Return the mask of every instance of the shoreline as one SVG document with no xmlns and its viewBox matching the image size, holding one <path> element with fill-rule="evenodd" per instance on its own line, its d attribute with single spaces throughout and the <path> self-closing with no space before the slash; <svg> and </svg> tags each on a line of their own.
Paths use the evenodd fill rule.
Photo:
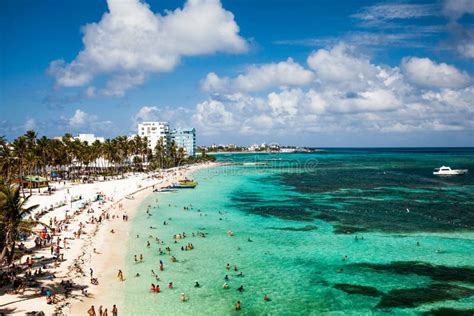
<svg viewBox="0 0 474 316">
<path fill-rule="evenodd" d="M 97 243 L 94 243 L 99 253 L 91 255 L 90 265 L 94 267 L 94 277 L 98 277 L 99 283 L 97 286 L 91 287 L 90 297 L 81 297 L 72 301 L 68 307 L 61 310 L 67 314 L 75 315 L 85 313 L 93 304 L 97 310 L 100 305 L 108 308 L 110 313 L 112 305 L 116 304 L 120 312 L 120 305 L 123 301 L 123 288 L 127 283 L 116 281 L 118 269 L 124 271 L 126 264 L 126 256 L 127 254 L 126 243 L 130 237 L 131 223 L 124 221 L 118 217 L 108 222 L 100 231 L 95 238 Z M 119 210 L 115 212 L 126 213 L 129 217 L 132 222 L 140 206 L 144 201 L 153 191 L 153 187 L 148 187 L 138 192 L 131 194 L 136 198 L 132 200 L 124 199 L 120 200 L 123 204 L 123 211 Z M 154 188 L 162 188 L 201 169 L 219 166 L 218 162 L 205 164 L 196 165 L 180 170 L 176 170 L 174 175 L 173 175 Z M 90 286 L 89 277 L 82 277 L 81 282 Z M 112 228 L 114 230 L 114 234 L 109 233 Z M 125 275 L 125 280 L 130 276 Z"/>
<path fill-rule="evenodd" d="M 117 268 L 124 265 L 126 253 L 123 242 L 128 238 L 131 225 L 121 217 L 125 214 L 132 220 L 142 202 L 156 189 L 162 188 L 198 170 L 218 166 L 220 163 L 202 163 L 204 164 L 189 165 L 147 174 L 128 174 L 126 178 L 86 184 L 64 186 L 51 196 L 33 195 L 27 205 L 39 204 L 36 214 L 55 205 L 60 205 L 70 197 L 81 196 L 81 201 L 56 207 L 41 216 L 40 220 L 46 223 L 58 220 L 60 224 L 60 232 L 52 236 L 54 241 L 60 240 L 61 255 L 65 257 L 59 264 L 51 265 L 49 247 L 35 248 L 33 240 L 35 236 L 29 237 L 25 244 L 32 252 L 21 256 L 20 263 L 23 267 L 27 257 L 36 257 L 32 270 L 43 268 L 44 277 L 38 279 L 42 287 L 51 289 L 58 299 L 57 304 L 46 304 L 46 296 L 38 294 L 39 286 L 37 290 L 27 288 L 23 293 L 7 294 L 7 288 L 3 288 L 0 297 L 0 313 L 11 314 L 24 314 L 33 311 L 41 311 L 47 315 L 68 315 L 85 314 L 92 304 L 98 308 L 97 304 L 106 306 L 111 313 L 112 304 L 118 303 L 120 291 L 115 280 L 117 270 L 109 267 Z M 73 287 L 69 295 L 65 295 L 62 281 L 72 281 Z M 93 278 L 98 278 L 99 284 L 95 286 L 91 284 L 89 268 L 93 269 Z M 100 191 L 103 195 L 101 200 L 94 199 Z M 83 288 L 87 290 L 89 297 L 85 297 L 82 292 Z M 82 233 L 78 239 L 75 234 L 79 229 Z M 81 203 L 85 203 L 87 207 L 76 207 Z"/>
</svg>

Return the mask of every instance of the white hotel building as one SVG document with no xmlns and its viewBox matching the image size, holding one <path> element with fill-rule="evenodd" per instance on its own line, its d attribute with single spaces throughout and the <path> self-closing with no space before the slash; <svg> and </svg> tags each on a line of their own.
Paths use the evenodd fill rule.
<svg viewBox="0 0 474 316">
<path fill-rule="evenodd" d="M 163 138 L 163 143 L 165 147 L 169 145 L 172 140 L 174 140 L 178 148 L 183 148 L 188 156 L 194 156 L 196 149 L 196 137 L 194 128 L 190 129 L 177 129 L 171 130 L 168 122 L 144 122 L 138 125 L 138 135 L 141 137 L 147 137 L 148 141 L 148 148 L 154 150 L 158 142 L 161 137 Z"/>
<path fill-rule="evenodd" d="M 168 144 L 170 132 L 169 123 L 165 122 L 144 122 L 138 125 L 138 135 L 143 138 L 143 137 L 147 137 L 148 141 L 148 148 L 154 150 L 158 142 L 161 137 L 163 138 L 163 142 L 165 146 Z"/>
<path fill-rule="evenodd" d="M 73 138 L 76 139 L 82 142 L 87 142 L 89 146 L 90 145 L 92 144 L 96 141 L 98 141 L 101 143 L 105 142 L 105 138 L 103 137 L 97 137 L 93 134 L 77 134 L 79 135 Z"/>
</svg>

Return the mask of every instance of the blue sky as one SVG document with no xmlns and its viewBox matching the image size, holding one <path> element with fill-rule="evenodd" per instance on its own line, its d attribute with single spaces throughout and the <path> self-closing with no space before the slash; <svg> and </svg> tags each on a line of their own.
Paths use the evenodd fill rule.
<svg viewBox="0 0 474 316">
<path fill-rule="evenodd" d="M 90 132 L 107 137 L 133 133 L 137 122 L 144 120 L 168 120 L 174 126 L 192 126 L 198 129 L 198 144 L 271 142 L 312 146 L 474 146 L 474 0 L 422 1 L 331 1 L 275 0 L 269 1 L 227 0 L 155 0 L 63 1 L 7 0 L 0 2 L 0 21 L 2 32 L 0 98 L 1 107 L 0 134 L 10 139 L 33 127 L 41 135 L 54 136 L 68 133 Z"/>
</svg>

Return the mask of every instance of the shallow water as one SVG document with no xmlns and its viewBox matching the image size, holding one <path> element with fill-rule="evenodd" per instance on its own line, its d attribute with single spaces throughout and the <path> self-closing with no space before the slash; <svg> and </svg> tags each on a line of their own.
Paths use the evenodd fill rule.
<svg viewBox="0 0 474 316">
<path fill-rule="evenodd" d="M 203 170 L 194 175 L 199 184 L 195 190 L 182 190 L 176 193 L 154 193 L 145 200 L 132 224 L 132 237 L 128 242 L 128 256 L 126 300 L 120 305 L 124 314 L 220 315 L 234 314 L 233 305 L 239 299 L 242 303 L 240 314 L 255 315 L 333 315 L 390 314 L 412 315 L 443 307 L 462 309 L 474 308 L 474 268 L 474 179 L 472 174 L 453 178 L 437 178 L 431 175 L 432 168 L 445 164 L 474 171 L 474 151 L 469 149 L 431 150 L 333 150 L 311 154 L 251 155 L 221 155 L 220 160 L 268 162 L 265 166 L 234 166 Z M 158 255 L 158 248 L 169 246 L 179 262 L 171 263 L 168 255 Z M 151 283 L 160 284 L 162 292 L 154 295 L 148 292 Z M 133 254 L 144 254 L 144 263 L 133 264 Z M 188 237 L 174 242 L 172 235 L 186 231 Z M 196 247 L 191 251 L 181 251 L 180 247 L 190 242 Z M 226 263 L 238 266 L 239 272 L 226 271 Z M 229 277 L 230 289 L 222 289 L 226 273 Z M 160 275 L 160 282 L 156 282 L 151 275 L 151 268 Z M 183 291 L 189 298 L 188 302 L 180 302 L 179 296 Z M 191 232 L 205 232 L 207 237 L 192 237 Z M 164 261 L 164 271 L 159 271 L 159 259 Z M 166 245 L 158 245 L 154 237 L 161 238 Z M 166 288 L 170 280 L 176 285 L 174 289 Z M 271 302 L 263 302 L 264 293 L 271 298 Z M 201 284 L 201 288 L 193 288 L 196 280 Z M 245 286 L 242 294 L 236 289 L 241 285 Z M 236 234 L 231 237 L 227 236 L 228 229 Z M 145 212 L 151 206 L 151 217 Z M 245 277 L 235 276 L 242 271 Z M 182 210 L 191 204 L 191 210 Z M 145 247 L 149 239 L 151 248 Z M 132 277 L 138 272 L 141 277 Z"/>
</svg>

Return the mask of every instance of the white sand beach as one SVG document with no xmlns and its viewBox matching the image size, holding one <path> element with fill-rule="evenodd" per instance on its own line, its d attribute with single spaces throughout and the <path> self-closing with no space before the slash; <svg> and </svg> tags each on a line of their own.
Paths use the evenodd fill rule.
<svg viewBox="0 0 474 316">
<path fill-rule="evenodd" d="M 52 236 L 54 241 L 59 240 L 61 262 L 52 262 L 52 247 L 41 248 L 35 247 L 34 236 L 24 242 L 26 247 L 32 249 L 32 253 L 22 257 L 21 263 L 25 265 L 27 257 L 34 257 L 33 269 L 43 268 L 43 277 L 37 277 L 42 287 L 50 289 L 56 296 L 56 303 L 47 304 L 46 296 L 39 293 L 39 288 L 34 291 L 28 288 L 22 293 L 8 294 L 3 291 L 0 297 L 0 312 L 21 315 L 34 311 L 41 311 L 48 315 L 58 314 L 73 315 L 85 314 L 91 305 L 102 305 L 111 312 L 112 307 L 120 298 L 120 285 L 116 281 L 118 269 L 124 266 L 126 252 L 124 248 L 125 242 L 129 237 L 129 224 L 122 219 L 125 214 L 131 220 L 143 199 L 155 189 L 163 188 L 199 169 L 214 166 L 215 162 L 170 169 L 160 173 L 152 173 L 126 174 L 124 178 L 85 184 L 56 184 L 56 191 L 51 195 L 34 193 L 29 200 L 30 205 L 39 204 L 36 214 L 55 205 L 65 205 L 52 209 L 39 219 L 45 224 L 53 223 L 53 227 L 60 228 L 60 232 Z M 64 286 L 60 283 L 69 280 L 73 283 L 72 290 L 66 299 L 64 293 Z M 93 271 L 93 276 L 98 282 L 97 286 L 91 284 L 91 267 Z M 74 203 L 69 202 L 78 197 L 82 198 Z M 82 293 L 82 289 L 87 289 L 87 297 Z M 81 231 L 79 239 L 75 233 Z M 87 201 L 86 207 L 79 207 Z M 98 194 L 102 198 L 97 200 Z M 100 215 L 102 220 L 98 221 Z"/>
</svg>

